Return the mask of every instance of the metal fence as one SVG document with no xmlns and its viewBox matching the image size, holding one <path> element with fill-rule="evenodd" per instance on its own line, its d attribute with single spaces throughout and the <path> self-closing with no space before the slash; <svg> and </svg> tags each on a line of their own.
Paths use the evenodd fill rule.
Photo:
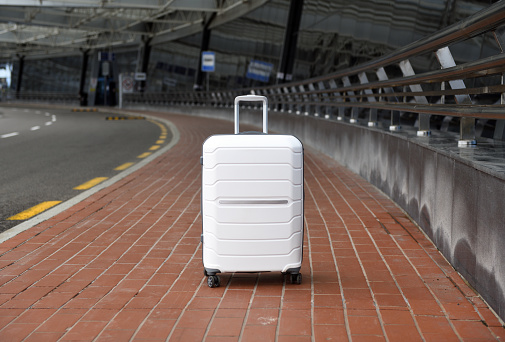
<svg viewBox="0 0 505 342">
<path fill-rule="evenodd" d="M 17 93 L 14 91 L 8 91 L 0 94 L 0 100 L 14 102 L 12 101 L 31 102 L 45 102 L 67 104 L 78 104 L 80 101 L 80 97 L 78 94 L 74 93 L 48 92 L 21 92 Z"/>
<path fill-rule="evenodd" d="M 268 96 L 271 109 L 295 114 L 321 116 L 328 119 L 343 120 L 352 123 L 366 122 L 370 126 L 376 126 L 379 120 L 390 119 L 389 130 L 394 131 L 401 129 L 401 121 L 407 114 L 416 116 L 415 124 L 418 136 L 429 136 L 434 128 L 444 130 L 454 118 L 459 118 L 459 145 L 476 144 L 476 119 L 480 119 L 481 126 L 488 120 L 494 120 L 492 138 L 505 141 L 505 115 L 504 98 L 505 87 L 503 77 L 505 70 L 505 26 L 505 3 L 499 2 L 482 11 L 433 35 L 410 44 L 389 54 L 360 65 L 332 74 L 302 81 L 265 87 L 217 91 L 125 94 L 122 102 L 126 105 L 153 105 L 232 106 L 235 96 L 249 93 Z M 501 53 L 457 65 L 451 53 L 451 47 L 458 43 L 483 35 L 492 34 Z M 431 70 L 416 75 L 409 60 L 425 54 L 433 54 L 437 61 Z M 390 72 L 395 69 L 402 72 Z"/>
</svg>

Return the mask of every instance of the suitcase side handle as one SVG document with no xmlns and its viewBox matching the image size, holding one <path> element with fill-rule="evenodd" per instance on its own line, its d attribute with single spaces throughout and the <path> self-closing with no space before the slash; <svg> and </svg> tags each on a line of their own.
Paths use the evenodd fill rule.
<svg viewBox="0 0 505 342">
<path fill-rule="evenodd" d="M 268 133 L 268 101 L 265 96 L 255 95 L 245 95 L 241 96 L 236 96 L 234 103 L 234 110 L 235 130 L 235 134 L 239 134 L 239 102 L 243 101 L 244 102 L 250 102 L 259 101 L 263 102 L 263 133 Z"/>
</svg>

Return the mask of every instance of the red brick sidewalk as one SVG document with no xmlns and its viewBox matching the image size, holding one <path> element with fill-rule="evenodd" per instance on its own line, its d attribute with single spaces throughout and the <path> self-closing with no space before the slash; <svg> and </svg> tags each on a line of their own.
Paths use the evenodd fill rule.
<svg viewBox="0 0 505 342">
<path fill-rule="evenodd" d="M 172 121 L 180 131 L 181 139 L 175 147 L 145 167 L 60 214 L 16 236 L 0 245 L 0 341 L 135 340 L 165 341 L 322 341 L 326 340 L 379 341 L 420 341 L 505 340 L 505 329 L 487 306 L 465 283 L 404 213 L 374 187 L 331 160 L 307 148 L 305 157 L 306 223 L 302 285 L 292 285 L 279 274 L 238 274 L 221 276 L 222 287 L 211 289 L 207 287 L 201 259 L 200 174 L 199 157 L 203 140 L 211 134 L 232 132 L 232 123 L 199 118 L 160 114 Z"/>
</svg>

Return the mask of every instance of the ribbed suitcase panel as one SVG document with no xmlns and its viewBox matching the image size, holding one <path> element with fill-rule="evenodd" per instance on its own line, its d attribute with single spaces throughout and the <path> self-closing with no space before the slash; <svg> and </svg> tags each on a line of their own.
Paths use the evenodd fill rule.
<svg viewBox="0 0 505 342">
<path fill-rule="evenodd" d="M 293 250 L 299 248 L 303 244 L 301 231 L 293 234 L 293 235 L 286 239 L 267 239 L 255 240 L 251 239 L 245 240 L 221 240 L 212 234 L 206 235 L 205 241 L 206 249 L 212 250 L 217 254 L 223 256 L 279 256 L 291 254 Z"/>
<path fill-rule="evenodd" d="M 303 220 L 302 216 L 297 216 L 288 222 L 275 224 L 273 223 L 267 225 L 262 223 L 256 224 L 245 224 L 241 223 L 231 224 L 225 224 L 219 223 L 214 219 L 208 216 L 204 216 L 203 219 L 204 235 L 211 234 L 221 240 L 228 240 L 232 241 L 241 240 L 254 240 L 260 243 L 262 242 L 258 240 L 280 240 L 285 239 L 300 231 L 300 228 L 303 224 Z"/>
<path fill-rule="evenodd" d="M 302 205 L 301 201 L 296 201 L 286 204 L 220 204 L 216 201 L 207 201 L 204 215 L 212 217 L 219 223 L 251 224 L 251 223 L 268 225 L 272 223 L 283 223 L 290 222 L 296 216 L 301 214 L 302 210 Z M 276 203 L 277 199 L 269 200 Z M 243 203 L 250 202 L 245 199 Z M 280 199 L 279 203 L 284 200 Z M 262 203 L 268 202 L 266 200 Z"/>
<path fill-rule="evenodd" d="M 255 199 L 265 198 L 265 194 L 271 192 L 277 195 L 271 198 L 282 198 L 292 201 L 301 200 L 303 195 L 303 189 L 302 185 L 295 185 L 290 181 L 286 180 L 276 181 L 269 180 L 259 181 L 258 180 L 252 181 L 243 181 L 239 180 L 235 181 L 217 181 L 211 185 L 206 185 L 204 201 L 217 201 L 236 197 L 237 193 L 242 194 L 248 198 Z"/>
<path fill-rule="evenodd" d="M 211 269 L 217 269 L 224 273 L 225 272 L 251 272 L 274 271 L 286 272 L 288 269 L 292 268 L 301 267 L 302 257 L 301 247 L 296 249 L 295 249 L 288 255 L 278 255 L 258 256 L 260 255 L 232 256 L 218 255 L 212 250 L 208 249 L 204 249 L 203 260 L 204 258 L 204 267 Z"/>
<path fill-rule="evenodd" d="M 297 169 L 292 168 L 289 164 L 251 164 L 247 165 L 239 164 L 220 164 L 210 169 L 204 165 L 203 184 L 205 186 L 214 184 L 219 181 L 231 181 L 235 180 L 250 181 L 256 181 L 263 180 L 268 181 L 277 180 L 281 181 L 286 180 L 295 185 L 300 185 L 302 181 L 302 177 L 303 173 L 301 168 Z"/>
</svg>

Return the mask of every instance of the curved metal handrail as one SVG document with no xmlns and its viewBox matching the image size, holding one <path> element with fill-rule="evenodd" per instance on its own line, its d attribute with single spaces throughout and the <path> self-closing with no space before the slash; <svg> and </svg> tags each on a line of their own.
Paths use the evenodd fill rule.
<svg viewBox="0 0 505 342">
<path fill-rule="evenodd" d="M 505 69 L 505 54 L 499 54 L 458 65 L 455 64 L 449 51 L 452 45 L 497 29 L 505 24 L 505 2 L 498 2 L 464 20 L 379 58 L 338 72 L 310 79 L 276 85 L 236 90 L 221 90 L 205 92 L 181 92 L 150 94 L 129 94 L 126 98 L 126 102 L 145 102 L 171 104 L 185 103 L 195 105 L 232 106 L 234 96 L 250 93 L 268 96 L 271 108 L 282 111 L 319 116 L 324 114 L 328 118 L 346 119 L 355 124 L 359 115 L 365 109 L 369 111 L 369 126 L 377 125 L 377 111 L 391 111 L 391 129 L 399 129 L 401 112 L 417 113 L 419 117 L 418 135 L 430 135 L 430 115 L 441 115 L 461 118 L 460 141 L 471 143 L 475 143 L 475 119 L 505 119 L 504 107 L 499 99 L 505 91 L 505 86 L 501 80 Z M 442 67 L 415 75 L 408 59 L 427 53 L 436 53 Z M 481 104 L 471 99 L 469 95 L 494 95 L 495 105 Z M 470 80 L 484 77 L 488 78 L 488 84 L 466 88 L 463 80 Z M 402 70 L 404 76 L 388 79 L 385 69 L 394 65 Z M 505 139 L 505 131 L 501 136 L 494 135 L 499 139 Z M 367 75 L 373 75 L 373 80 L 369 83 Z M 360 79 L 359 83 L 350 80 Z"/>
<path fill-rule="evenodd" d="M 353 67 L 330 74 L 305 80 L 269 86 L 231 90 L 227 89 L 200 92 L 184 91 L 165 93 L 141 93 L 125 94 L 122 103 L 129 105 L 142 103 L 150 105 L 165 104 L 220 106 L 231 107 L 236 96 L 250 93 L 268 96 L 271 109 L 289 112 L 347 120 L 352 123 L 358 122 L 358 116 L 363 122 L 363 113 L 368 113 L 368 125 L 375 125 L 378 120 L 377 112 L 390 111 L 391 127 L 400 128 L 401 112 L 415 113 L 419 115 L 418 131 L 425 135 L 430 133 L 430 115 L 441 115 L 461 118 L 460 140 L 475 143 L 475 119 L 505 119 L 504 100 L 505 87 L 502 76 L 505 71 L 505 52 L 488 57 L 456 65 L 450 53 L 452 45 L 496 30 L 505 24 L 505 2 L 498 2 L 475 14 L 434 34 L 407 45 L 388 54 Z M 408 59 L 427 53 L 436 53 L 441 66 L 415 75 Z M 386 70 L 393 67 L 402 70 L 403 76 L 389 79 Z M 486 82 L 466 88 L 464 81 L 470 81 L 478 78 L 486 78 Z M 492 97 L 492 104 L 479 101 L 478 96 Z M 505 140 L 505 123 L 503 133 L 495 134 L 495 138 Z M 499 37 L 496 37 L 498 45 L 503 52 Z M 25 100 L 29 94 L 21 94 Z M 54 95 L 46 95 L 49 99 Z"/>
</svg>

